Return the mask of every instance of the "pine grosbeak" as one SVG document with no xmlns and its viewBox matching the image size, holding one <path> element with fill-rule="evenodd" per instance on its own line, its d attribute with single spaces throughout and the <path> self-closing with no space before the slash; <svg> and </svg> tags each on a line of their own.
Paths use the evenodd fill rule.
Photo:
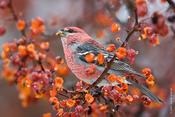
<svg viewBox="0 0 175 117">
<path fill-rule="evenodd" d="M 111 53 L 107 52 L 101 44 L 91 38 L 86 32 L 81 29 L 77 27 L 66 27 L 66 28 L 59 30 L 56 35 L 60 37 L 61 37 L 61 39 L 64 51 L 66 61 L 70 70 L 74 73 L 77 78 L 89 84 L 92 84 L 101 74 L 105 68 L 104 67 L 105 63 L 101 65 L 100 63 L 100 66 L 97 62 L 97 58 L 94 58 L 94 60 L 90 62 L 87 62 L 86 58 L 85 58 L 87 54 L 92 54 L 96 56 L 100 53 L 104 54 L 105 62 L 109 62 L 114 55 L 114 53 Z M 108 72 L 110 74 L 115 74 L 118 76 L 124 76 L 125 73 L 136 75 L 140 77 L 145 78 L 145 76 L 139 73 L 134 70 L 127 64 L 121 61 L 116 57 L 116 59 Z M 125 82 L 134 86 L 138 88 L 146 95 L 151 99 L 155 101 L 160 102 L 161 100 L 150 92 L 151 91 L 144 86 L 144 85 L 139 84 L 132 80 L 127 79 Z M 104 78 L 98 85 L 98 86 L 113 85 L 117 85 L 117 83 L 112 83 L 111 85 L 108 80 Z"/>
</svg>

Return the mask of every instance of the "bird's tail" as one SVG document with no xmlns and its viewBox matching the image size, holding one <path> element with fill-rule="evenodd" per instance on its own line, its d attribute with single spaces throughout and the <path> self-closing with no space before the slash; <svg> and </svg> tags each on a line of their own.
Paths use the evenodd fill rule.
<svg viewBox="0 0 175 117">
<path fill-rule="evenodd" d="M 141 90 L 141 92 L 148 96 L 150 99 L 156 102 L 162 103 L 163 101 L 158 97 L 153 94 L 148 88 L 143 85 L 139 84 L 134 81 L 130 79 L 126 79 L 130 82 L 131 82 L 132 85 L 137 88 Z"/>
</svg>

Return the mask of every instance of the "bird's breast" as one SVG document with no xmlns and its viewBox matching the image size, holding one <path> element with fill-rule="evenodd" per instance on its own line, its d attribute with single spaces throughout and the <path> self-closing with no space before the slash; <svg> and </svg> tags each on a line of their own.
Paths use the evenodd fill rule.
<svg viewBox="0 0 175 117">
<path fill-rule="evenodd" d="M 77 51 L 73 51 L 71 48 L 67 47 L 65 48 L 64 49 L 65 57 L 67 64 L 70 69 L 76 76 L 78 78 L 81 80 L 86 81 L 84 82 L 90 83 L 98 78 L 98 77 L 101 73 L 101 71 L 100 71 L 96 68 L 94 73 L 92 74 L 87 74 L 87 70 L 90 69 L 91 69 L 91 65 L 88 64 L 84 62 L 79 59 L 79 55 L 75 52 Z"/>
</svg>

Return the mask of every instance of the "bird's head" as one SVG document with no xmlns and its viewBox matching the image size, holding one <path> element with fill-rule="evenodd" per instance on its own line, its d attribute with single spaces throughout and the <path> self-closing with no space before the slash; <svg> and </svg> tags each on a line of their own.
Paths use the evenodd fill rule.
<svg viewBox="0 0 175 117">
<path fill-rule="evenodd" d="M 65 45 L 69 45 L 73 43 L 75 44 L 76 43 L 82 43 L 87 40 L 90 39 L 89 35 L 83 30 L 77 27 L 65 27 L 65 28 L 58 30 L 58 32 L 56 34 L 58 38 L 61 38 L 63 44 L 64 43 Z"/>
<path fill-rule="evenodd" d="M 83 30 L 77 27 L 65 27 L 65 28 L 58 30 L 58 32 L 56 34 L 57 36 L 63 38 L 61 37 L 66 37 L 71 35 L 82 34 L 80 33 L 85 33 Z"/>
</svg>

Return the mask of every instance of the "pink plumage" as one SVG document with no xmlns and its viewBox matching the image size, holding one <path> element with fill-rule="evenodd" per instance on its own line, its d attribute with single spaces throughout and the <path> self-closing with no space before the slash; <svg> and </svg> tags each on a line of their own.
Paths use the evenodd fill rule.
<svg viewBox="0 0 175 117">
<path fill-rule="evenodd" d="M 72 29 L 78 33 L 72 34 L 74 35 L 69 35 L 66 37 L 62 39 L 63 47 L 66 61 L 68 65 L 68 66 L 71 70 L 76 76 L 78 78 L 83 81 L 88 82 L 86 83 L 91 83 L 97 79 L 98 77 L 98 76 L 103 72 L 97 69 L 95 71 L 93 74 L 89 74 L 88 75 L 87 70 L 90 66 L 88 65 L 79 63 L 79 60 L 77 60 L 77 55 L 75 55 L 76 51 L 71 48 L 72 44 L 76 43 L 75 42 L 79 44 L 87 43 L 87 42 L 92 44 L 100 48 L 104 47 L 103 46 L 94 40 L 86 33 L 81 29 L 76 27 L 70 27 L 63 29 L 66 30 Z"/>
</svg>

